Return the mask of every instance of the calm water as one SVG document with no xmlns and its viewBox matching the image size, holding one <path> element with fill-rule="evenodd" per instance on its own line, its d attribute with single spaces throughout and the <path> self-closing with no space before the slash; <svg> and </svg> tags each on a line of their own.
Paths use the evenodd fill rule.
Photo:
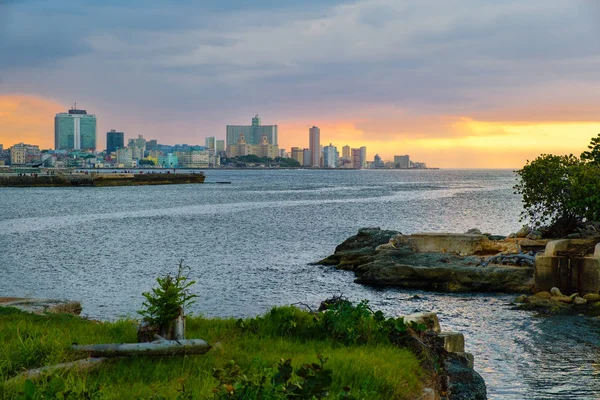
<svg viewBox="0 0 600 400">
<path fill-rule="evenodd" d="M 507 234 L 518 229 L 519 198 L 510 189 L 516 180 L 511 171 L 467 171 L 463 170 L 417 171 L 207 171 L 207 182 L 232 181 L 231 185 L 187 185 L 104 188 L 0 188 L 0 295 L 77 299 L 83 302 L 84 313 L 93 318 L 112 319 L 124 316 L 134 316 L 142 301 L 141 291 L 150 290 L 156 276 L 173 271 L 181 258 L 191 267 L 199 299 L 191 311 L 209 316 L 254 316 L 276 305 L 300 302 L 312 304 L 339 292 L 355 300 L 369 299 L 374 306 L 392 315 L 423 311 L 437 311 L 444 329 L 465 332 L 467 350 L 475 354 L 477 370 L 484 376 L 492 399 L 592 399 L 600 397 L 600 370 L 597 363 L 600 346 L 600 320 L 582 317 L 537 318 L 528 313 L 511 310 L 509 303 L 514 296 L 433 293 L 391 289 L 377 289 L 353 284 L 353 274 L 326 267 L 306 265 L 331 253 L 338 244 L 364 226 L 378 226 L 407 233 L 423 231 L 463 232 L 474 227 L 496 234 Z M 417 292 L 423 297 L 418 301 L 409 298 Z"/>
</svg>

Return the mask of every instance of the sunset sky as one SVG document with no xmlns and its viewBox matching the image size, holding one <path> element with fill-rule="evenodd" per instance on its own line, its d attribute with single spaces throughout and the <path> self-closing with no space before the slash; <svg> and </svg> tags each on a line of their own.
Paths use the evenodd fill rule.
<svg viewBox="0 0 600 400">
<path fill-rule="evenodd" d="M 206 135 L 224 139 L 226 124 L 248 124 L 257 112 L 265 124 L 279 124 L 280 147 L 308 147 L 308 128 L 314 124 L 321 128 L 321 144 L 367 146 L 369 161 L 377 153 L 387 160 L 404 153 L 431 166 L 515 168 L 542 153 L 580 153 L 600 130 L 600 0 L 363 0 L 355 1 L 317 0 L 212 0 L 171 2 L 151 0 L 66 1 L 0 0 L 0 143 L 7 147 L 20 141 L 53 147 L 53 115 L 69 108 L 73 102 L 98 116 L 98 149 L 105 149 L 105 131 L 112 129 L 124 131 L 127 138 L 140 134 L 166 144 L 185 143 L 203 144 Z"/>
</svg>

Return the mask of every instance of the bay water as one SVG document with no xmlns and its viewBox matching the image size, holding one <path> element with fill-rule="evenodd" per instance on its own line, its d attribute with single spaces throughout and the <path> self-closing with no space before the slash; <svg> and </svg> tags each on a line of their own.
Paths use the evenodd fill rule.
<svg viewBox="0 0 600 400">
<path fill-rule="evenodd" d="M 519 229 L 520 198 L 512 192 L 516 174 L 506 170 L 208 170 L 205 185 L 182 185 L 92 188 L 0 188 L 0 296 L 73 299 L 83 303 L 83 314 L 98 319 L 136 318 L 143 299 L 141 293 L 153 287 L 156 277 L 176 270 L 180 260 L 190 267 L 190 277 L 198 282 L 192 289 L 199 297 L 190 312 L 212 317 L 251 317 L 265 312 L 273 306 L 302 302 L 312 306 L 337 293 L 356 301 L 367 298 L 373 307 L 393 316 L 429 310 L 438 313 L 443 329 L 464 332 L 467 350 L 475 355 L 475 368 L 485 378 L 490 399 L 594 399 L 600 397 L 600 320 L 582 316 L 538 317 L 529 312 L 514 310 L 512 294 L 451 294 L 388 288 L 374 288 L 353 283 L 353 273 L 308 264 L 331 254 L 337 245 L 361 228 L 376 226 L 409 234 L 417 232 L 465 232 L 471 228 L 504 236 Z"/>
</svg>

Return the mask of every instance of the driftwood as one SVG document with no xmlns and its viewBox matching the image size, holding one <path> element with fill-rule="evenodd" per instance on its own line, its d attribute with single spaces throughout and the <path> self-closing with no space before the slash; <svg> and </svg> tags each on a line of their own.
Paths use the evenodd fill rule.
<svg viewBox="0 0 600 400">
<path fill-rule="evenodd" d="M 10 379 L 11 382 L 15 382 L 24 379 L 37 379 L 41 376 L 56 373 L 54 372 L 69 370 L 76 370 L 77 372 L 90 370 L 95 368 L 108 359 L 105 358 L 89 358 L 85 359 L 53 365 L 25 371 Z"/>
<path fill-rule="evenodd" d="M 180 340 L 165 340 L 161 338 L 159 340 L 148 343 L 122 343 L 106 344 L 84 345 L 73 345 L 72 349 L 78 351 L 86 352 L 93 357 L 111 357 L 134 356 L 165 356 L 195 354 L 204 354 L 212 347 L 204 341 L 200 339 Z"/>
<path fill-rule="evenodd" d="M 526 264 L 532 267 L 536 266 L 535 265 L 535 256 L 527 254 L 502 254 L 491 257 L 482 263 L 482 266 L 485 267 L 492 263 L 499 264 L 503 264 L 522 265 Z"/>
</svg>

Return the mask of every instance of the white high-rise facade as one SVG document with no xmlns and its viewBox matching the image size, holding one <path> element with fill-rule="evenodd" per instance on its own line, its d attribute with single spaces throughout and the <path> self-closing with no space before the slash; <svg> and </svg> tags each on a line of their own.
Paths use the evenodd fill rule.
<svg viewBox="0 0 600 400">
<path fill-rule="evenodd" d="M 313 127 L 309 129 L 309 139 L 310 161 L 310 167 L 320 167 L 321 150 L 320 143 L 320 129 L 314 125 Z"/>
</svg>

